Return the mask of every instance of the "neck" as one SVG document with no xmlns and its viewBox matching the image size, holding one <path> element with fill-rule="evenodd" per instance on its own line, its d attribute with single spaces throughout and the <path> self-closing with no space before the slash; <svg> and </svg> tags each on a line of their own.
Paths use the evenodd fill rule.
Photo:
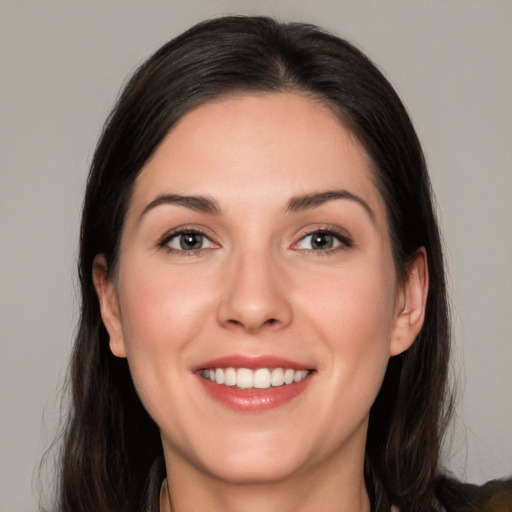
<svg viewBox="0 0 512 512">
<path fill-rule="evenodd" d="M 170 464 L 166 462 L 167 474 L 172 476 L 162 489 L 161 500 L 161 512 L 186 512 L 192 510 L 206 510 L 210 512 L 260 512 L 264 510 L 268 512 L 370 512 L 370 501 L 365 487 L 362 461 L 356 466 L 349 464 L 343 465 L 340 470 L 339 459 L 332 460 L 332 467 L 324 467 L 316 472 L 312 467 L 277 482 L 252 483 L 226 482 L 204 473 L 199 480 L 192 466 Z"/>
</svg>

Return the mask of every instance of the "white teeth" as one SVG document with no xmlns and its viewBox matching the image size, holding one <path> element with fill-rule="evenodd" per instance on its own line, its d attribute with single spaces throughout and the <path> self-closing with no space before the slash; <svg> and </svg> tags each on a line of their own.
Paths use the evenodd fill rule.
<svg viewBox="0 0 512 512">
<path fill-rule="evenodd" d="M 274 386 L 282 386 L 284 383 L 284 372 L 282 368 L 276 368 L 272 370 L 271 377 L 271 385 Z"/>
<path fill-rule="evenodd" d="M 233 368 L 228 368 L 224 369 L 218 369 L 224 372 L 224 384 L 228 386 L 236 386 L 237 382 L 237 377 L 236 370 Z"/>
<path fill-rule="evenodd" d="M 224 372 L 222 369 L 218 368 L 215 371 L 215 377 L 216 375 L 215 381 L 219 384 L 224 384 L 225 379 Z"/>
<path fill-rule="evenodd" d="M 294 381 L 294 382 L 298 382 L 305 378 L 307 375 L 308 374 L 307 370 L 302 370 L 304 371 L 299 371 L 295 372 Z"/>
<path fill-rule="evenodd" d="M 254 372 L 254 378 L 253 387 L 259 389 L 264 389 L 269 388 L 271 383 L 270 374 L 270 370 L 266 369 L 259 369 Z"/>
<path fill-rule="evenodd" d="M 285 369 L 281 368 L 261 368 L 254 370 L 243 368 L 236 368 L 213 368 L 205 369 L 200 372 L 203 377 L 214 382 L 228 386 L 235 386 L 242 389 L 266 389 L 299 382 L 308 376 L 311 371 L 305 370 L 294 370 L 290 368 Z"/>
<path fill-rule="evenodd" d="M 239 368 L 236 375 L 237 377 L 237 387 L 244 388 L 252 388 L 254 380 L 253 377 L 253 372 L 249 369 L 243 368 Z"/>
<path fill-rule="evenodd" d="M 294 380 L 295 371 L 291 369 L 286 369 L 284 373 L 284 383 L 288 385 L 295 381 Z"/>
</svg>

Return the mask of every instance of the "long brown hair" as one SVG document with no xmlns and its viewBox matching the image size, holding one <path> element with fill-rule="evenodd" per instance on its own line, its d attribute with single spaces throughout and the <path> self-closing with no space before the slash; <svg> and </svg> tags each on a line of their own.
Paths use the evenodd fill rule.
<svg viewBox="0 0 512 512">
<path fill-rule="evenodd" d="M 419 247 L 425 247 L 428 256 L 430 287 L 424 327 L 409 351 L 390 360 L 382 388 L 371 410 L 366 453 L 366 481 L 374 509 L 387 499 L 405 512 L 436 510 L 435 483 L 438 474 L 440 446 L 449 408 L 446 389 L 449 348 L 449 321 L 441 243 L 424 156 L 408 114 L 393 88 L 371 61 L 351 44 L 315 26 L 295 23 L 283 24 L 265 17 L 226 17 L 200 23 L 162 47 L 141 66 L 126 86 L 105 125 L 94 156 L 88 181 L 82 217 L 79 262 L 81 294 L 81 314 L 70 371 L 72 402 L 64 436 L 58 510 L 69 512 L 125 512 L 143 510 L 147 503 L 150 467 L 162 453 L 158 429 L 143 407 L 133 386 L 126 361 L 111 354 L 91 276 L 94 256 L 104 253 L 110 273 L 115 270 L 124 218 L 136 176 L 173 125 L 192 108 L 219 96 L 241 91 L 296 91 L 313 97 L 328 106 L 356 136 L 371 158 L 374 178 L 386 204 L 395 265 L 400 279 L 406 276 L 408 261 Z"/>
</svg>

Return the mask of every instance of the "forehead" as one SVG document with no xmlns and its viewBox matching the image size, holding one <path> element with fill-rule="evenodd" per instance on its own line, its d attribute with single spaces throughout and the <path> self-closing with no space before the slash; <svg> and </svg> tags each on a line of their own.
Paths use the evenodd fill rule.
<svg viewBox="0 0 512 512">
<path fill-rule="evenodd" d="M 132 199 L 133 207 L 139 210 L 160 193 L 180 193 L 213 196 L 221 203 L 256 207 L 286 201 L 292 196 L 317 191 L 333 189 L 345 189 L 354 194 L 364 197 L 383 218 L 385 209 L 380 195 L 373 182 L 370 162 L 366 152 L 354 136 L 324 104 L 302 95 L 290 93 L 267 93 L 263 94 L 242 94 L 208 102 L 187 113 L 170 131 L 137 178 Z"/>
</svg>

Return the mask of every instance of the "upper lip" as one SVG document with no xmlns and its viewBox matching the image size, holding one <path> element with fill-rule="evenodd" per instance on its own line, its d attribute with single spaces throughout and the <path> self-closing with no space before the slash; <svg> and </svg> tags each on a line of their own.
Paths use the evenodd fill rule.
<svg viewBox="0 0 512 512">
<path fill-rule="evenodd" d="M 290 368 L 296 370 L 312 370 L 310 366 L 285 358 L 269 355 L 259 355 L 255 356 L 239 355 L 230 355 L 207 361 L 193 367 L 193 371 L 197 371 L 209 368 L 227 368 L 231 367 L 238 368 L 256 369 L 261 368 Z"/>
</svg>

